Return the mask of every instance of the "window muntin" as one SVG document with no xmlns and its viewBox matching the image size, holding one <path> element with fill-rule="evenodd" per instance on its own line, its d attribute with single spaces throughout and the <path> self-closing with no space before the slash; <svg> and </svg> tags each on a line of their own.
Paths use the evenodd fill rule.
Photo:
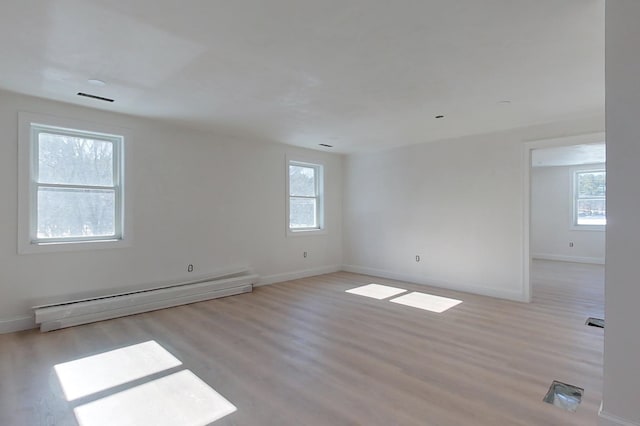
<svg viewBox="0 0 640 426">
<path fill-rule="evenodd" d="M 574 201 L 574 225 L 579 226 L 602 226 L 606 225 L 606 171 L 602 170 L 594 170 L 590 171 L 576 171 L 575 176 Z"/>
<path fill-rule="evenodd" d="M 47 126 L 31 124 L 31 210 L 30 233 L 31 242 L 36 244 L 43 243 L 99 241 L 122 239 L 122 166 L 121 168 L 123 138 L 119 136 L 63 129 Z"/>
<path fill-rule="evenodd" d="M 288 213 L 288 227 L 290 231 L 303 231 L 318 230 L 322 229 L 322 200 L 321 196 L 322 170 L 322 166 L 317 164 L 305 163 L 290 161 L 288 165 L 289 210 Z"/>
</svg>

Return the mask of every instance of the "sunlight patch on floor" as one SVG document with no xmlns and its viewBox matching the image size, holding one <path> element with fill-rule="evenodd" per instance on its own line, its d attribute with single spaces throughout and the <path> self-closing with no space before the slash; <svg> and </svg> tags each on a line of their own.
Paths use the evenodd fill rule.
<svg viewBox="0 0 640 426">
<path fill-rule="evenodd" d="M 73 411 L 80 426 L 145 425 L 161 426 L 165 425 L 204 426 L 236 411 L 236 407 L 189 370 L 183 368 L 176 372 L 175 367 L 181 367 L 183 363 L 154 340 L 55 365 L 54 369 L 67 400 L 72 402 L 80 398 Z"/>
<path fill-rule="evenodd" d="M 441 313 L 461 303 L 463 301 L 454 299 L 417 292 L 413 292 L 390 300 L 391 302 L 437 313 Z"/>
<path fill-rule="evenodd" d="M 141 343 L 53 366 L 67 400 L 71 401 L 169 369 L 183 364 L 155 341 Z"/>
<path fill-rule="evenodd" d="M 80 426 L 147 425 L 162 426 L 204 426 L 238 410 L 235 406 L 210 387 L 189 370 L 184 370 L 108 396 L 84 405 L 74 408 L 74 412 Z"/>
<path fill-rule="evenodd" d="M 359 295 L 376 299 L 380 300 L 388 298 L 407 291 L 408 290 L 384 285 L 377 284 L 371 284 L 362 286 L 347 290 L 345 291 L 348 293 Z"/>
</svg>

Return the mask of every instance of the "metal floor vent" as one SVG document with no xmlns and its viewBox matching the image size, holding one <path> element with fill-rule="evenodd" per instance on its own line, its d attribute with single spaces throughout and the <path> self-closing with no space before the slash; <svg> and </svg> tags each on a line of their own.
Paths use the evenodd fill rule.
<svg viewBox="0 0 640 426">
<path fill-rule="evenodd" d="M 586 325 L 596 327 L 605 329 L 604 328 L 605 324 L 603 319 L 591 317 L 589 317 L 585 323 Z"/>
<path fill-rule="evenodd" d="M 584 391 L 584 389 L 568 384 L 557 381 L 554 380 L 543 400 L 545 402 L 566 410 L 572 412 L 576 411 L 581 401 Z"/>
</svg>

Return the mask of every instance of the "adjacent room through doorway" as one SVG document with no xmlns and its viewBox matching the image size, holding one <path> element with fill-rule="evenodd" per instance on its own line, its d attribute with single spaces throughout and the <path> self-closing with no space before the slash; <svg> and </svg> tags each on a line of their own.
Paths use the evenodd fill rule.
<svg viewBox="0 0 640 426">
<path fill-rule="evenodd" d="M 594 318 L 604 319 L 604 275 L 606 220 L 606 148 L 603 142 L 532 149 L 531 153 L 530 196 L 530 230 L 531 284 L 532 302 L 538 301 L 546 294 L 567 294 L 557 309 L 571 309 L 569 301 L 588 305 Z M 555 291 L 548 293 L 550 285 Z"/>
</svg>

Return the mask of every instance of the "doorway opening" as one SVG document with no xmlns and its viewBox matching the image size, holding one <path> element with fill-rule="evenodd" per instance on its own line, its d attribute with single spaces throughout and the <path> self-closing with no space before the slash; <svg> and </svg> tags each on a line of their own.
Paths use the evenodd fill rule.
<svg viewBox="0 0 640 426">
<path fill-rule="evenodd" d="M 525 147 L 525 177 L 524 282 L 524 299 L 531 302 L 535 297 L 535 287 L 559 277 L 566 272 L 567 287 L 574 285 L 574 291 L 580 291 L 587 286 L 581 287 L 579 281 L 583 278 L 593 278 L 594 287 L 591 295 L 600 299 L 598 286 L 599 276 L 604 274 L 606 219 L 606 150 L 604 132 L 567 138 L 529 142 Z"/>
</svg>

